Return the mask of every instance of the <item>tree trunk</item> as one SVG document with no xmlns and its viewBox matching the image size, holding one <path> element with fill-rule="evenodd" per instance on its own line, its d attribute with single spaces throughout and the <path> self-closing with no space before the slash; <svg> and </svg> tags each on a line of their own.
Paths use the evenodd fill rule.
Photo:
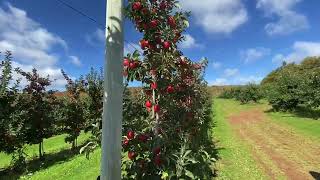
<svg viewBox="0 0 320 180">
<path fill-rule="evenodd" d="M 42 159 L 42 142 L 40 142 L 39 145 L 39 158 Z"/>
<path fill-rule="evenodd" d="M 72 149 L 75 149 L 75 138 L 72 142 Z"/>
</svg>

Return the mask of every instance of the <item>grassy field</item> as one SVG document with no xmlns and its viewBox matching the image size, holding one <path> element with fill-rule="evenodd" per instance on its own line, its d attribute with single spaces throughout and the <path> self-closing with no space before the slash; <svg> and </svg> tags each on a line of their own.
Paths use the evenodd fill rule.
<svg viewBox="0 0 320 180">
<path fill-rule="evenodd" d="M 45 169 L 42 169 L 32 174 L 21 177 L 21 179 L 44 180 L 79 180 L 95 180 L 97 177 L 99 173 L 100 169 L 100 157 L 101 151 L 98 149 L 91 154 L 89 160 L 83 155 L 78 155 L 71 158 L 66 161 L 59 163 L 57 163 Z"/>
<path fill-rule="evenodd" d="M 290 113 L 276 112 L 271 112 L 267 115 L 275 122 L 287 125 L 297 132 L 302 134 L 308 137 L 320 140 L 320 120 L 315 120 L 310 118 L 298 117 L 297 116 Z"/>
<path fill-rule="evenodd" d="M 215 99 L 213 109 L 215 126 L 213 131 L 219 154 L 219 159 L 216 165 L 218 172 L 218 179 L 270 179 L 255 157 L 252 153 L 252 142 L 241 139 L 235 132 L 234 127 L 231 126 L 228 120 L 229 117 L 235 114 L 241 114 L 242 112 L 260 109 L 271 122 L 282 127 L 286 127 L 304 137 L 314 139 L 319 139 L 320 135 L 320 121 L 313 120 L 308 118 L 304 118 L 288 113 L 269 112 L 270 107 L 264 102 L 257 104 L 241 105 L 237 102 L 233 100 Z M 0 179 L 10 180 L 11 179 L 19 179 L 45 180 L 49 179 L 60 180 L 69 180 L 95 179 L 99 173 L 100 163 L 100 157 L 101 151 L 98 149 L 92 153 L 89 160 L 83 155 L 70 151 L 70 145 L 64 142 L 65 135 L 61 135 L 45 140 L 45 146 L 46 158 L 44 163 L 36 159 L 38 147 L 37 145 L 27 146 L 26 151 L 28 155 L 28 172 L 24 174 L 18 174 L 7 176 L 1 176 L 0 170 Z M 271 162 L 267 155 L 258 151 L 256 155 L 272 168 L 277 173 L 276 165 Z M 10 155 L 0 154 L 0 169 L 9 166 L 11 158 Z M 89 134 L 82 134 L 79 139 L 79 144 L 84 143 L 88 138 Z M 279 173 L 276 179 L 284 179 L 283 174 Z"/>
<path fill-rule="evenodd" d="M 67 136 L 65 135 L 60 135 L 47 139 L 45 139 L 44 142 L 45 153 L 47 154 L 51 154 L 56 153 L 62 150 L 70 148 L 72 146 L 69 144 L 65 143 L 64 138 Z M 27 154 L 27 158 L 28 160 L 33 159 L 38 155 L 38 145 L 33 145 L 29 146 L 29 145 L 25 147 L 25 153 Z M 0 164 L 0 168 L 4 168 L 10 165 L 11 157 L 10 155 L 7 155 L 3 153 L 0 153 L 0 160 L 1 158 Z M 83 133 L 79 136 L 78 140 L 78 144 L 82 144 L 83 143 L 88 139 L 90 135 L 88 134 Z"/>
<path fill-rule="evenodd" d="M 219 99 L 215 99 L 213 108 L 215 113 L 214 120 L 216 123 L 214 130 L 214 134 L 219 150 L 220 159 L 217 164 L 218 174 L 218 179 L 287 179 L 295 175 L 302 175 L 310 178 L 309 171 L 312 170 L 318 171 L 315 167 L 320 167 L 320 164 L 316 160 L 319 158 L 316 152 L 317 147 L 313 147 L 315 142 L 320 143 L 319 139 L 320 135 L 320 121 L 308 118 L 304 118 L 290 113 L 274 112 L 270 111 L 270 106 L 265 102 L 254 104 L 242 105 L 238 102 L 233 100 Z M 282 160 L 286 162 L 288 166 L 298 164 L 305 164 L 305 167 L 300 166 L 301 173 L 293 172 L 283 170 L 288 168 L 281 164 Z M 231 125 L 230 117 L 235 117 L 242 118 L 244 122 L 237 122 L 238 124 Z M 309 142 L 302 145 L 305 148 L 301 149 L 294 147 L 305 142 Z M 304 154 L 316 155 L 308 159 Z M 255 122 L 251 122 L 252 119 L 259 119 Z M 296 166 L 290 168 L 295 171 Z M 269 151 L 264 149 L 271 148 Z M 254 117 L 258 115 L 262 117 Z"/>
<path fill-rule="evenodd" d="M 78 155 L 79 149 L 72 151 L 70 149 L 71 145 L 64 142 L 65 135 L 60 135 L 44 140 L 45 156 L 45 161 L 43 162 L 39 161 L 37 157 L 38 149 L 37 145 L 26 146 L 25 151 L 27 155 L 28 165 L 28 172 L 25 174 L 11 174 L 8 176 L 3 176 L 0 170 L 0 179 L 15 179 L 19 178 L 24 179 L 79 179 L 81 177 L 90 177 L 92 178 L 97 176 L 99 169 L 100 154 L 98 150 L 94 152 L 91 156 L 90 160 L 87 160 L 84 155 Z M 6 169 L 10 164 L 11 156 L 6 154 L 0 153 L 0 169 Z M 82 133 L 78 139 L 78 144 L 80 145 L 86 142 L 91 134 Z"/>
<path fill-rule="evenodd" d="M 218 172 L 218 179 L 248 179 L 249 176 L 252 179 L 266 179 L 263 172 L 259 167 L 252 156 L 249 149 L 248 145 L 243 142 L 235 135 L 227 121 L 227 117 L 234 113 L 238 112 L 255 107 L 254 105 L 247 105 L 241 106 L 234 101 L 230 100 L 215 99 L 214 104 L 214 121 L 216 122 L 214 130 L 214 137 L 218 142 L 219 153 L 220 159 L 217 164 Z"/>
</svg>

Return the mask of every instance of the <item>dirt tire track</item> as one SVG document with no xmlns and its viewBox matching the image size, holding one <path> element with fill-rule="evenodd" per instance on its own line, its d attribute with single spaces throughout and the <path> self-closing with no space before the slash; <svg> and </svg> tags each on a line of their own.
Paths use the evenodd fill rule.
<svg viewBox="0 0 320 180">
<path fill-rule="evenodd" d="M 277 179 L 277 177 L 285 175 L 287 179 L 297 180 L 314 179 L 309 173 L 309 171 L 320 171 L 320 151 L 319 153 L 320 146 L 311 141 L 311 140 L 294 133 L 286 128 L 271 121 L 268 118 L 261 109 L 253 109 L 251 110 L 242 112 L 238 114 L 229 117 L 229 121 L 232 126 L 241 139 L 247 142 L 251 146 L 253 155 L 255 159 L 261 167 L 271 179 Z M 260 155 L 263 154 L 276 168 L 271 168 L 270 164 L 266 163 Z"/>
</svg>

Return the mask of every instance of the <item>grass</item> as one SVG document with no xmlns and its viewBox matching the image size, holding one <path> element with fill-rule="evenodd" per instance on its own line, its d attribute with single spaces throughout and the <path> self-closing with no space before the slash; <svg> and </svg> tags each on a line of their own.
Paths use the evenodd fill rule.
<svg viewBox="0 0 320 180">
<path fill-rule="evenodd" d="M 251 154 L 249 146 L 251 142 L 243 142 L 234 132 L 227 118 L 231 115 L 244 111 L 252 109 L 261 109 L 266 112 L 267 117 L 269 117 L 269 123 L 274 123 L 307 138 L 311 138 L 318 141 L 320 137 L 320 121 L 298 115 L 293 113 L 277 112 L 270 112 L 271 108 L 266 101 L 261 101 L 261 103 L 253 104 L 248 104 L 242 105 L 238 102 L 234 100 L 220 99 L 214 99 L 214 111 L 215 115 L 214 120 L 216 125 L 213 131 L 215 136 L 214 138 L 218 140 L 218 144 L 220 159 L 217 164 L 218 174 L 218 179 L 268 179 L 265 174 L 265 173 L 259 166 Z M 273 162 L 268 162 L 268 159 L 264 157 L 264 154 L 257 154 L 264 162 L 271 166 Z M 285 178 L 285 177 L 278 173 L 280 179 Z"/>
<path fill-rule="evenodd" d="M 70 149 L 71 145 L 67 143 L 65 143 L 64 138 L 67 136 L 65 135 L 58 135 L 44 140 L 44 149 L 46 154 L 50 154 L 53 153 L 58 152 L 64 149 Z M 38 145 L 36 144 L 32 145 L 26 145 L 25 148 L 25 153 L 27 154 L 27 158 L 28 160 L 32 159 L 37 156 L 38 156 Z M 11 161 L 11 155 L 3 154 L 5 153 L 0 153 L 0 160 L 1 158 L 0 164 L 0 168 L 4 168 L 9 166 Z M 78 140 L 78 144 L 80 145 L 86 141 L 89 137 L 91 135 L 83 133 L 79 136 Z"/>
<path fill-rule="evenodd" d="M 214 99 L 214 104 L 213 109 L 215 114 L 214 118 L 215 126 L 213 130 L 214 137 L 217 141 L 217 146 L 219 153 L 219 159 L 217 163 L 218 179 L 245 179 L 249 180 L 254 179 L 267 179 L 266 175 L 252 156 L 248 142 L 243 142 L 234 132 L 227 119 L 230 115 L 255 108 L 262 108 L 267 111 L 270 108 L 265 101 L 260 104 L 239 105 L 241 104 L 233 100 L 218 99 Z M 40 180 L 47 179 L 61 180 L 96 179 L 100 169 L 100 160 L 101 150 L 98 149 L 92 153 L 88 161 L 84 155 L 79 155 L 77 150 L 73 152 L 70 149 L 71 145 L 64 142 L 65 135 L 59 135 L 45 140 L 45 145 L 46 158 L 44 162 L 37 160 L 38 145 L 26 146 L 26 151 L 28 155 L 28 173 L 24 174 L 17 174 L 10 176 L 1 176 L 0 170 L 0 180 L 20 179 Z M 281 113 L 271 112 L 267 114 L 273 122 L 289 127 L 306 136 L 320 138 L 320 121 L 313 120 L 308 118 L 300 118 L 289 113 Z M 8 166 L 11 160 L 11 156 L 0 153 L 0 169 Z M 84 143 L 88 138 L 89 134 L 81 134 L 78 141 L 78 145 Z"/>
<path fill-rule="evenodd" d="M 281 125 L 283 125 L 290 126 L 294 131 L 307 137 L 313 138 L 319 140 L 320 138 L 320 120 L 315 120 L 311 118 L 307 118 L 299 117 L 295 115 L 290 113 L 280 112 L 272 112 L 268 113 L 268 115 L 273 121 Z"/>
<path fill-rule="evenodd" d="M 99 148 L 91 154 L 89 160 L 85 158 L 86 157 L 82 155 L 78 155 L 62 163 L 58 163 L 51 166 L 49 168 L 43 169 L 34 173 L 35 174 L 27 175 L 24 176 L 20 179 L 41 180 L 47 179 L 62 180 L 73 180 L 86 179 L 90 179 L 94 180 L 98 176 L 100 169 L 100 156 L 101 152 Z"/>
<path fill-rule="evenodd" d="M 6 171 L 10 163 L 11 159 L 11 155 L 1 153 L 0 156 L 0 179 L 4 179 L 8 180 L 21 178 L 22 179 L 28 178 L 26 179 L 51 179 L 52 175 L 55 173 L 61 177 L 65 177 L 70 175 L 70 173 L 74 173 L 74 177 L 86 175 L 89 176 L 93 173 L 98 174 L 99 173 L 95 173 L 94 168 L 98 170 L 99 163 L 95 163 L 99 158 L 98 157 L 97 152 L 94 152 L 92 156 L 92 160 L 88 161 L 84 155 L 79 155 L 79 147 L 73 151 L 70 149 L 72 145 L 65 143 L 64 139 L 66 135 L 60 135 L 44 140 L 45 156 L 45 161 L 40 161 L 37 156 L 38 150 L 38 145 L 28 145 L 25 147 L 25 151 L 28 156 L 27 157 L 28 170 L 27 174 L 19 174 L 14 172 Z M 90 134 L 82 133 L 78 139 L 78 146 L 84 143 L 89 139 Z M 88 172 L 80 172 L 80 170 L 90 169 L 91 167 L 92 171 Z M 96 164 L 93 167 L 92 163 Z M 83 167 L 83 165 L 87 167 Z M 77 171 L 77 167 L 79 168 Z"/>
<path fill-rule="evenodd" d="M 235 135 L 227 121 L 227 117 L 232 114 L 248 109 L 256 107 L 254 105 L 242 105 L 232 100 L 214 99 L 214 110 L 215 116 L 214 118 L 216 127 L 214 129 L 214 138 L 218 140 L 218 146 L 219 150 L 220 158 L 217 165 L 218 173 L 218 179 L 267 179 L 263 172 L 257 164 L 252 156 L 250 152 L 249 146 L 243 142 Z"/>
</svg>

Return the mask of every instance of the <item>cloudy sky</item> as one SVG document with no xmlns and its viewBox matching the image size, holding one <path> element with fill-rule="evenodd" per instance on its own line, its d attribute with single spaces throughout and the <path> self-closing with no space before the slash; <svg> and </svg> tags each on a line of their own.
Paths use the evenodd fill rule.
<svg viewBox="0 0 320 180">
<path fill-rule="evenodd" d="M 183 9 L 191 11 L 190 27 L 185 34 L 186 42 L 179 44 L 185 54 L 196 61 L 206 56 L 210 62 L 206 74 L 206 79 L 210 85 L 243 84 L 250 82 L 259 82 L 264 76 L 277 67 L 284 61 L 299 63 L 304 57 L 320 55 L 320 0 L 203 0 L 199 1 L 191 0 L 181 0 L 181 5 Z M 0 2 L 0 51 L 12 50 L 14 58 L 14 66 L 18 66 L 28 71 L 35 67 L 39 69 L 42 75 L 49 75 L 55 80 L 53 88 L 62 89 L 65 83 L 59 69 L 63 69 L 74 78 L 89 71 L 90 67 L 99 68 L 103 66 L 104 56 L 104 31 L 100 26 L 85 18 L 55 0 L 8 0 Z M 105 0 L 92 1 L 82 0 L 63 0 L 69 4 L 87 14 L 101 24 L 105 24 Z M 125 21 L 125 51 L 128 52 L 139 47 L 137 43 L 142 35 L 137 33 L 130 22 Z"/>
</svg>

